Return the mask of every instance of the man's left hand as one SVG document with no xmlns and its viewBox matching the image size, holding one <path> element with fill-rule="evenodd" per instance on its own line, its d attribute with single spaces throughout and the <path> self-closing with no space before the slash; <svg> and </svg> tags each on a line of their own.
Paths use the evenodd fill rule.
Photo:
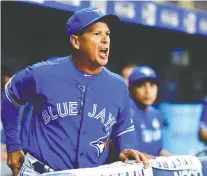
<svg viewBox="0 0 207 176">
<path fill-rule="evenodd" d="M 138 163 L 143 163 L 145 169 L 146 168 L 149 166 L 149 161 L 147 157 L 142 153 L 136 150 L 132 149 L 123 149 L 120 154 L 119 156 L 120 160 L 124 162 L 128 161 L 130 157 L 133 157 L 136 161 Z"/>
</svg>

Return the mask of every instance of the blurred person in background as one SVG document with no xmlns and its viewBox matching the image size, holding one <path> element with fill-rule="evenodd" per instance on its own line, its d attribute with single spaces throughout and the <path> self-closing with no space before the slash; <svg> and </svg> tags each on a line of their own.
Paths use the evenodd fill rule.
<svg viewBox="0 0 207 176">
<path fill-rule="evenodd" d="M 129 84 L 128 81 L 129 77 L 133 70 L 136 66 L 136 64 L 132 63 L 126 63 L 128 64 L 124 65 L 125 66 L 121 68 L 120 74 L 124 79 L 128 87 Z"/>
<path fill-rule="evenodd" d="M 158 92 L 158 83 L 157 76 L 154 70 L 147 66 L 136 66 L 129 77 L 129 90 L 131 98 L 132 114 L 132 118 L 134 122 L 136 135 L 137 135 L 137 149 L 146 153 L 149 157 L 153 158 L 156 156 L 170 156 L 170 153 L 163 149 L 162 142 L 162 133 L 163 121 L 160 112 L 152 106 L 156 100 Z"/>
</svg>

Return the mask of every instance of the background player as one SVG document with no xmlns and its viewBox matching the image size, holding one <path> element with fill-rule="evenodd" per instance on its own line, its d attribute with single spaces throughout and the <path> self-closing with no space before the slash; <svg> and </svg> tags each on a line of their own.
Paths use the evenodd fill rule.
<svg viewBox="0 0 207 176">
<path fill-rule="evenodd" d="M 153 156 L 169 156 L 170 153 L 163 149 L 162 146 L 162 118 L 159 112 L 152 106 L 155 101 L 157 97 L 158 89 L 158 83 L 156 74 L 154 70 L 147 66 L 138 66 L 134 68 L 132 73 L 129 77 L 129 87 L 130 95 L 132 99 L 131 103 L 132 105 L 132 115 L 135 127 L 137 137 L 136 142 L 137 140 L 138 149 L 143 152 Z"/>
<path fill-rule="evenodd" d="M 125 65 L 123 65 L 125 66 L 121 68 L 120 74 L 124 79 L 128 87 L 129 84 L 128 81 L 129 80 L 129 76 L 130 76 L 133 70 L 136 66 L 137 65 L 133 63 L 129 63 Z"/>
<path fill-rule="evenodd" d="M 12 168 L 14 176 L 18 173 L 24 175 L 76 168 L 91 167 L 98 166 L 104 164 L 108 156 L 108 140 L 111 135 L 116 143 L 116 147 L 120 154 L 120 160 L 127 161 L 130 156 L 134 157 L 137 162 L 143 161 L 145 168 L 148 164 L 148 160 L 140 151 L 133 150 L 135 137 L 133 122 L 130 113 L 130 101 L 127 87 L 121 77 L 111 72 L 104 67 L 108 61 L 110 46 L 110 32 L 109 28 L 110 24 L 120 21 L 116 15 L 103 15 L 98 9 L 92 8 L 88 8 L 77 11 L 67 22 L 67 30 L 72 49 L 72 55 L 51 61 L 47 61 L 36 64 L 21 71 L 14 75 L 6 85 L 2 105 L 2 118 L 5 130 L 8 154 L 8 165 Z M 33 108 L 32 120 L 30 128 L 28 152 L 25 158 L 21 147 L 21 143 L 18 137 L 18 108 L 28 102 L 33 104 Z M 24 159 L 24 166 L 21 165 Z"/>
</svg>

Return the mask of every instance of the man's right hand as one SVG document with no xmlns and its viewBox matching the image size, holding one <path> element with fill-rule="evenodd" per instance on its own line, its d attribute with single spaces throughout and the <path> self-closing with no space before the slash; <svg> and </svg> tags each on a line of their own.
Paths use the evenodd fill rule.
<svg viewBox="0 0 207 176">
<path fill-rule="evenodd" d="M 19 172 L 21 167 L 22 167 L 24 160 L 25 155 L 24 154 L 22 150 L 19 150 L 15 151 L 8 153 L 7 163 L 8 165 L 11 169 L 13 173 L 13 176 L 17 176 Z"/>
</svg>

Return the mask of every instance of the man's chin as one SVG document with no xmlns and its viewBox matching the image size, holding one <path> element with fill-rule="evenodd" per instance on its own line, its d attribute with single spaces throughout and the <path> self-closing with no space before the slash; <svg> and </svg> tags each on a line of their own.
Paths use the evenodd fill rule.
<svg viewBox="0 0 207 176">
<path fill-rule="evenodd" d="M 150 106 L 154 103 L 151 101 L 144 101 L 143 104 L 147 106 Z"/>
<path fill-rule="evenodd" d="M 99 59 L 98 63 L 100 66 L 104 66 L 108 63 L 108 59 L 106 59 L 102 60 L 104 59 L 100 60 Z"/>
</svg>

